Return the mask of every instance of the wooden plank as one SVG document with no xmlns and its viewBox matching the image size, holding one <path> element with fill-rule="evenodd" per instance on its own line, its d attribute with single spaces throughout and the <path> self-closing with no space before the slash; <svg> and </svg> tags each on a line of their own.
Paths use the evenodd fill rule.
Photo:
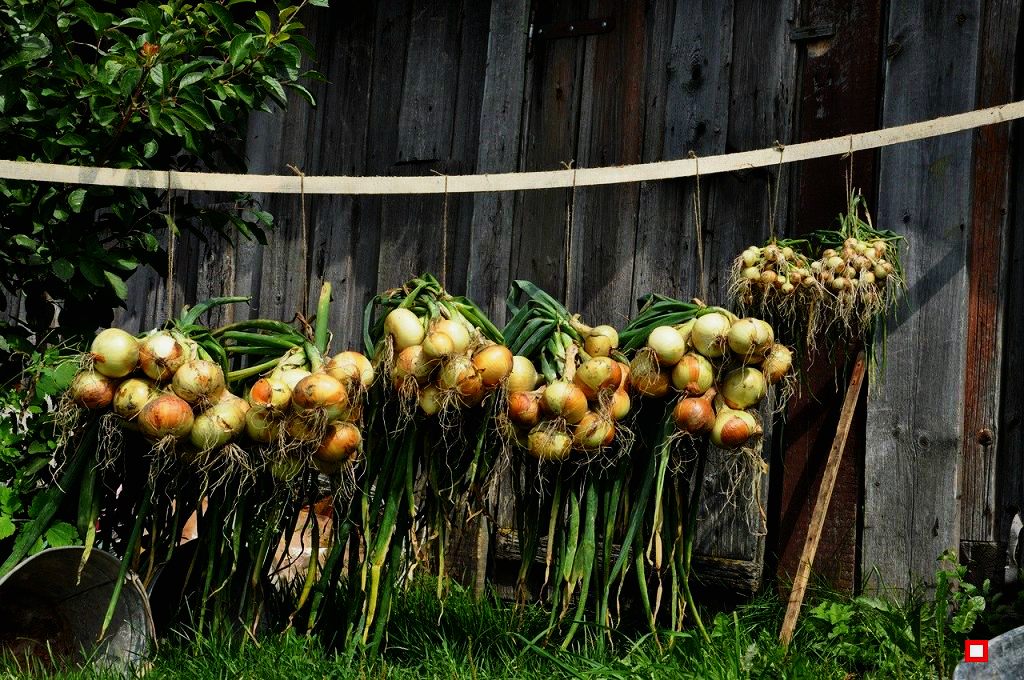
<svg viewBox="0 0 1024 680">
<path fill-rule="evenodd" d="M 1008 215 L 1009 179 L 1011 164 L 1009 126 L 992 126 L 974 131 L 971 220 L 967 269 L 968 273 L 967 347 L 973 349 L 966 356 L 964 387 L 963 457 L 960 475 L 961 542 L 973 542 L 973 554 L 988 553 L 988 560 L 973 560 L 979 566 L 989 561 L 988 568 L 977 569 L 973 575 L 979 582 L 988 577 L 999 583 L 1003 580 L 1007 536 L 999 533 L 1000 516 L 1008 514 L 1002 507 L 998 494 L 998 457 L 1001 429 L 999 421 L 1002 386 L 1003 312 L 1005 301 L 1010 236 Z M 1020 18 L 1020 3 L 1001 0 L 985 2 L 980 46 L 977 108 L 1012 101 L 1015 76 L 1017 34 Z M 989 548 L 981 548 L 976 542 L 990 543 Z M 971 562 L 961 550 L 961 561 Z"/>
<path fill-rule="evenodd" d="M 865 463 L 865 498 L 862 573 L 873 575 L 871 586 L 908 587 L 914 578 L 934 575 L 936 557 L 959 542 L 957 470 L 963 436 L 963 358 L 965 353 L 967 281 L 965 275 L 970 203 L 971 136 L 958 134 L 883 149 L 880 159 L 879 200 L 875 224 L 895 230 L 907 238 L 911 249 L 906 253 L 907 303 L 888 324 L 888 363 L 878 371 L 879 382 L 869 395 Z M 965 11 L 962 2 L 917 3 L 900 0 L 890 4 L 882 125 L 889 125 L 969 109 L 974 103 L 980 25 L 977 4 Z"/>
<path fill-rule="evenodd" d="M 821 537 L 846 443 L 854 418 L 854 414 L 864 382 L 866 363 L 863 351 L 856 358 L 840 417 L 840 421 L 829 453 L 825 470 L 818 492 L 796 576 L 790 596 L 780 636 L 780 640 L 783 646 L 788 646 L 794 632 Z"/>
<path fill-rule="evenodd" d="M 584 49 L 584 42 L 577 38 L 532 41 L 527 68 L 527 86 L 521 156 L 521 170 L 559 170 L 576 161 Z M 565 254 L 568 212 L 572 190 L 551 189 L 523 192 L 517 196 L 510 259 L 510 277 L 529 279 L 558 299 L 564 300 L 566 284 Z M 565 2 L 537 4 L 533 18 L 534 25 L 567 21 L 586 16 L 589 3 L 584 0 L 569 0 Z"/>
<path fill-rule="evenodd" d="M 643 155 L 644 127 L 644 79 L 646 35 L 645 3 L 623 3 L 612 0 L 594 0 L 589 9 L 588 17 L 611 17 L 613 27 L 610 32 L 584 38 L 586 49 L 582 82 L 578 160 L 578 167 L 600 167 L 641 162 Z M 565 301 L 568 309 L 578 312 L 593 324 L 608 322 L 619 325 L 629 318 L 633 305 L 631 288 L 638 219 L 639 186 L 634 183 L 615 186 L 582 188 L 575 190 Z M 630 76 L 612 78 L 607 75 L 617 70 Z"/>
<path fill-rule="evenodd" d="M 476 159 L 476 173 L 506 172 L 518 169 L 519 145 L 523 119 L 524 78 L 529 14 L 529 0 L 513 2 L 492 2 L 487 59 L 479 126 L 479 143 Z M 505 298 L 511 278 L 509 260 L 511 255 L 515 197 L 496 193 L 474 195 L 472 213 L 472 233 L 469 239 L 466 288 L 468 293 L 500 328 L 506 319 Z"/>
<path fill-rule="evenodd" d="M 725 153 L 729 113 L 730 57 L 732 50 L 733 1 L 704 0 L 698 3 L 663 1 L 651 12 L 651 16 L 672 16 L 672 21 L 648 21 L 649 38 L 646 78 L 645 162 L 686 158 L 691 150 L 700 157 Z M 683 300 L 701 295 L 699 275 L 693 199 L 696 184 L 692 179 L 641 183 L 631 299 L 655 291 Z M 713 201 L 717 178 L 707 177 L 700 180 L 702 201 L 705 210 Z"/>
<path fill-rule="evenodd" d="M 881 0 L 805 0 L 801 4 L 801 25 L 809 27 L 828 25 L 836 27 L 832 37 L 800 44 L 803 55 L 799 86 L 797 140 L 808 141 L 869 130 L 876 128 L 882 27 Z M 839 419 L 843 387 L 834 377 L 847 371 L 848 366 L 835 366 L 835 359 L 820 352 L 805 367 L 808 384 L 790 401 L 784 438 L 785 464 L 773 480 L 772 499 L 777 572 L 780 583 L 790 583 L 797 569 L 814 498 L 823 473 L 826 454 Z M 834 587 L 851 592 L 859 585 L 857 550 L 867 396 L 862 396 L 839 471 L 830 511 L 824 528 L 814 573 Z M 851 160 L 837 157 L 803 162 L 794 167 L 796 188 L 792 218 L 794 236 L 831 226 L 846 203 L 846 179 L 852 165 L 853 185 L 861 189 L 872 212 L 876 205 L 875 179 L 877 152 L 857 152 Z"/>
<path fill-rule="evenodd" d="M 797 13 L 796 1 L 766 3 L 738 0 L 734 3 L 728 122 L 726 151 L 765 147 L 777 140 L 792 140 L 794 90 L 797 62 L 795 45 L 788 40 L 788 29 Z M 704 265 L 707 276 L 708 302 L 728 304 L 728 274 L 733 260 L 745 247 L 767 239 L 773 219 L 778 233 L 787 226 L 789 167 L 771 168 L 719 177 L 706 203 L 704 229 Z M 735 457 L 728 452 L 713 451 L 704 483 L 702 508 L 694 552 L 708 556 L 746 560 L 761 566 L 764 558 L 772 436 L 771 419 L 763 412 L 765 434 L 760 455 L 743 460 L 740 498 L 728 490 L 734 486 Z M 775 191 L 780 183 L 777 206 L 772 214 Z"/>
</svg>

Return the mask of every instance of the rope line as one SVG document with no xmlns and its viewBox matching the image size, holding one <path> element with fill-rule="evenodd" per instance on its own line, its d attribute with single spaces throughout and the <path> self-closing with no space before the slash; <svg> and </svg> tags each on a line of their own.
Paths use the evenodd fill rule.
<svg viewBox="0 0 1024 680">
<path fill-rule="evenodd" d="M 168 188 L 168 171 L 85 167 L 20 161 L 0 160 L 0 179 L 15 179 L 44 182 L 161 189 L 170 188 L 186 191 L 353 195 L 364 194 L 427 194 L 512 191 L 616 184 L 690 177 L 696 173 L 695 159 L 686 158 L 625 166 L 474 175 L 398 177 L 309 176 L 304 178 L 276 175 L 174 172 Z M 884 129 L 785 146 L 785 162 L 789 163 L 844 154 L 939 136 L 1018 119 L 1024 117 L 1024 100 L 1012 103 Z M 769 166 L 779 162 L 778 147 L 774 147 L 701 158 L 701 172 L 704 176 L 739 170 Z"/>
</svg>

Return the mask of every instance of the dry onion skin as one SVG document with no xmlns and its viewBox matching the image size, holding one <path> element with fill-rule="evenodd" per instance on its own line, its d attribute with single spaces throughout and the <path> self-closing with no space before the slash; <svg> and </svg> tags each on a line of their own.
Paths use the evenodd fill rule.
<svg viewBox="0 0 1024 680">
<path fill-rule="evenodd" d="M 164 394 L 151 400 L 140 410 L 137 420 L 140 429 L 143 434 L 153 439 L 159 440 L 169 436 L 175 439 L 181 439 L 189 434 L 194 422 L 194 418 L 191 405 L 176 395 L 172 394 Z"/>
<path fill-rule="evenodd" d="M 125 377 L 135 370 L 139 362 L 140 345 L 136 338 L 127 332 L 117 328 L 107 328 L 99 333 L 94 339 L 90 347 L 90 357 L 94 370 L 109 377 L 118 378 Z"/>
<path fill-rule="evenodd" d="M 80 371 L 74 378 L 70 387 L 70 394 L 75 404 L 91 410 L 104 409 L 112 403 L 118 384 L 117 380 L 94 370 Z"/>
</svg>

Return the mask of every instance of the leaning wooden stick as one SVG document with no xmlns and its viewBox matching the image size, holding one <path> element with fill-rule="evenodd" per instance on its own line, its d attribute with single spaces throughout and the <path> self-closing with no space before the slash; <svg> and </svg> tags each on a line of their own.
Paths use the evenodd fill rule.
<svg viewBox="0 0 1024 680">
<path fill-rule="evenodd" d="M 866 365 L 863 350 L 857 356 L 842 409 L 836 434 L 829 455 L 811 518 L 806 539 L 791 592 L 785 617 L 780 635 L 780 641 L 785 648 L 791 641 L 804 597 L 813 561 L 815 557 L 842 456 L 863 382 Z"/>
</svg>

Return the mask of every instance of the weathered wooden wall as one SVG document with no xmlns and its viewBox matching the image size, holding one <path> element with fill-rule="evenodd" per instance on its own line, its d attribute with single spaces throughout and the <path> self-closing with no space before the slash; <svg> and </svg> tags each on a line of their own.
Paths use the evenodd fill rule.
<svg viewBox="0 0 1024 680">
<path fill-rule="evenodd" d="M 310 9 L 305 20 L 328 82 L 312 87 L 321 105 L 254 117 L 246 150 L 252 172 L 366 175 L 454 174 L 603 166 L 725 153 L 894 125 L 1007 101 L 1015 96 L 1019 3 L 882 0 L 650 0 L 470 1 L 398 0 Z M 963 542 L 967 554 L 998 553 L 1024 500 L 1019 432 L 1022 401 L 1011 379 L 1021 360 L 1012 350 L 1024 327 L 1007 309 L 1019 308 L 1021 245 L 1011 238 L 1022 189 L 1009 125 L 858 154 L 853 160 L 855 183 L 866 190 L 877 223 L 907 235 L 908 303 L 890 323 L 887 362 L 862 406 L 833 505 L 821 567 L 845 588 L 875 570 L 891 586 L 934 573 L 936 555 Z M 435 272 L 454 292 L 470 294 L 501 324 L 509 280 L 532 279 L 593 322 L 621 324 L 636 311 L 634 298 L 648 291 L 724 302 L 728 262 L 744 247 L 774 234 L 794 234 L 825 226 L 842 208 L 846 159 L 829 160 L 700 178 L 701 224 L 694 219 L 695 180 L 481 195 L 361 197 L 263 196 L 277 223 L 270 245 L 177 243 L 174 307 L 216 294 L 252 294 L 252 307 L 219 313 L 287 319 L 309 307 L 324 279 L 334 283 L 334 347 L 358 346 L 362 307 L 373 294 L 424 271 Z M 748 583 L 757 584 L 766 550 L 783 579 L 793 571 L 842 391 L 829 365 L 816 369 L 812 393 L 795 402 L 781 448 L 764 454 L 774 464 L 769 537 L 761 518 L 722 508 L 712 493 L 699 543 L 705 556 L 741 564 Z M 136 276 L 125 324 L 149 328 L 167 316 L 165 284 L 152 276 Z M 606 19 L 609 27 L 589 36 L 542 37 L 584 19 Z"/>
</svg>

